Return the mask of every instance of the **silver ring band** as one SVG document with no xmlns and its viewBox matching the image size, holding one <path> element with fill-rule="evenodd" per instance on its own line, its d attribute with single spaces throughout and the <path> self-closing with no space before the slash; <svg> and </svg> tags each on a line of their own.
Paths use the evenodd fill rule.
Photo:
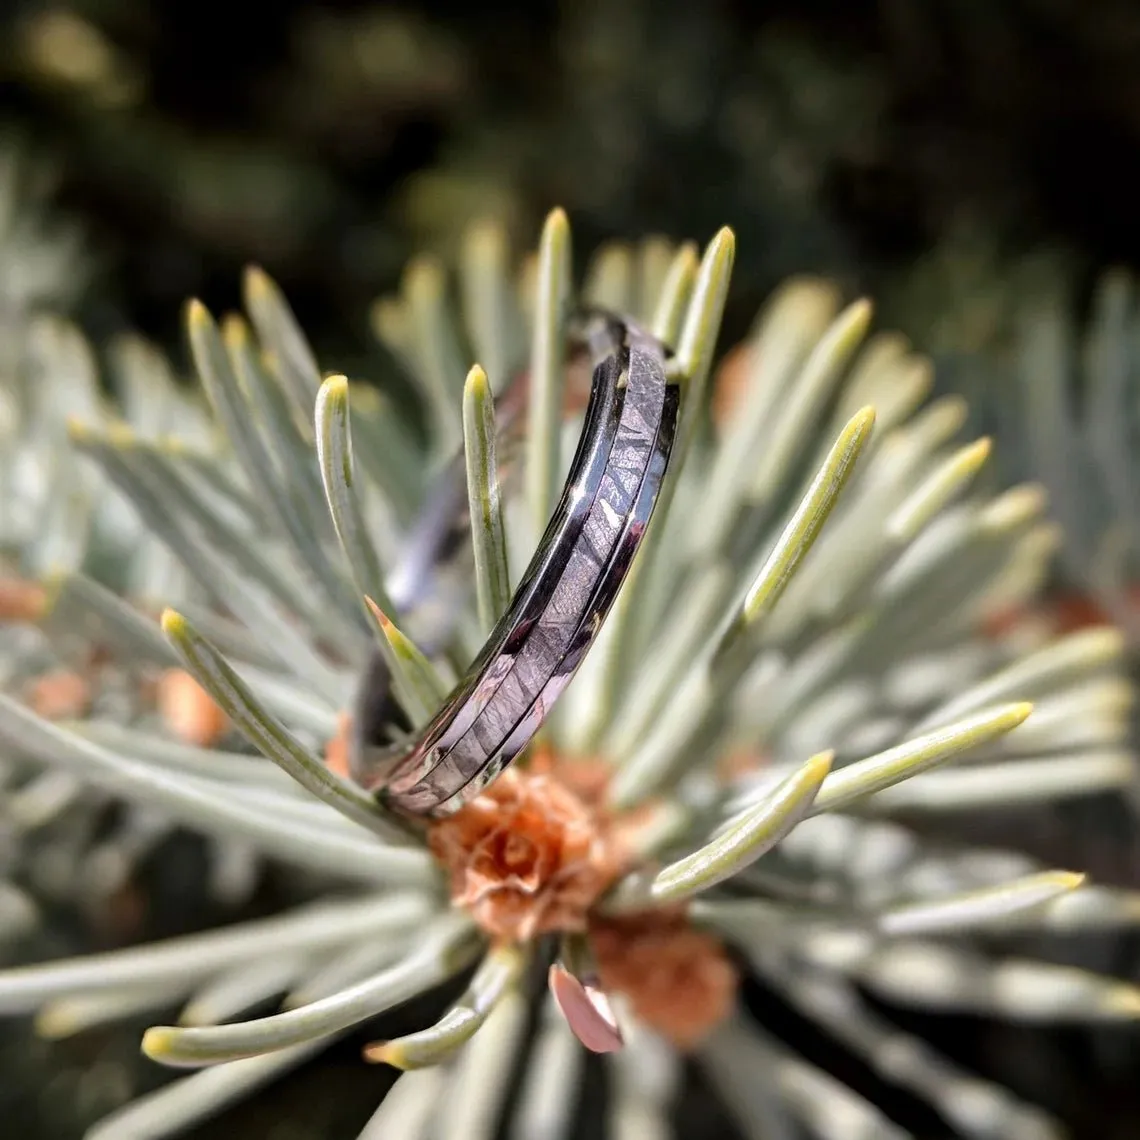
<svg viewBox="0 0 1140 1140">
<path fill-rule="evenodd" d="M 583 430 L 561 499 L 509 607 L 466 676 L 433 720 L 379 770 L 375 762 L 353 774 L 398 810 L 413 816 L 443 817 L 454 812 L 482 791 L 528 744 L 595 639 L 629 569 L 655 505 L 672 449 L 679 404 L 678 385 L 666 377 L 664 346 L 632 323 L 606 315 L 588 317 L 584 332 L 596 362 Z"/>
</svg>

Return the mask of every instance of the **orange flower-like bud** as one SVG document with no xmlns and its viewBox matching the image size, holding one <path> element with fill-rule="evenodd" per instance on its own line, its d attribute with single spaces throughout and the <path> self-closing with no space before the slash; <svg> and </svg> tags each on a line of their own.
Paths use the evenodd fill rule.
<svg viewBox="0 0 1140 1140">
<path fill-rule="evenodd" d="M 728 1016 L 734 1004 L 740 976 L 719 940 L 690 926 L 678 910 L 648 912 L 612 918 L 591 917 L 590 940 L 602 985 L 607 993 L 624 995 L 637 1019 L 680 1049 L 691 1049 Z"/>
<path fill-rule="evenodd" d="M 720 759 L 716 768 L 716 775 L 722 784 L 726 784 L 759 771 L 765 766 L 766 761 L 764 757 L 753 749 L 737 749 L 726 752 Z"/>
<path fill-rule="evenodd" d="M 81 717 L 88 711 L 92 698 L 92 685 L 85 677 L 76 672 L 68 670 L 58 670 L 43 674 L 31 682 L 26 692 L 27 703 L 38 715 L 48 720 L 59 720 Z"/>
<path fill-rule="evenodd" d="M 168 669 L 158 679 L 156 698 L 159 713 L 169 730 L 184 742 L 200 747 L 210 747 L 219 741 L 229 730 L 229 719 L 223 711 L 190 674 L 181 669 Z"/>
<path fill-rule="evenodd" d="M 41 584 L 17 578 L 0 577 L 0 620 L 15 622 L 33 623 L 39 620 L 43 615 L 47 602 L 46 590 Z"/>
<path fill-rule="evenodd" d="M 748 342 L 741 342 L 727 353 L 714 376 L 711 401 L 711 415 L 718 432 L 723 435 L 743 398 L 753 363 L 753 346 Z"/>
<path fill-rule="evenodd" d="M 469 911 L 482 928 L 494 938 L 520 942 L 549 931 L 584 931 L 588 909 L 621 869 L 621 850 L 590 806 L 552 775 L 510 769 L 455 815 L 432 824 L 428 838 L 432 852 L 449 873 L 453 902 Z"/>
<path fill-rule="evenodd" d="M 579 757 L 573 758 L 559 757 L 552 749 L 539 745 L 531 753 L 526 770 L 533 775 L 553 775 L 559 784 L 573 792 L 582 802 L 591 808 L 601 810 L 605 793 L 613 773 L 613 766 L 600 759 Z"/>
<path fill-rule="evenodd" d="M 349 766 L 349 739 L 351 727 L 351 716 L 346 712 L 341 712 L 338 717 L 336 734 L 327 742 L 324 757 L 326 766 L 335 774 L 345 779 L 350 779 Z"/>
</svg>

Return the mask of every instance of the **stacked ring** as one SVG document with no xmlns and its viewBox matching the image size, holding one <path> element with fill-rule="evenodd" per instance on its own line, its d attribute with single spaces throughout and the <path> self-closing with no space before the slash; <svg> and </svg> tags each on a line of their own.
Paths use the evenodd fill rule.
<svg viewBox="0 0 1140 1140">
<path fill-rule="evenodd" d="M 468 672 L 433 719 L 397 751 L 354 747 L 354 776 L 399 811 L 412 816 L 441 817 L 450 815 L 476 796 L 527 746 L 595 640 L 624 580 L 653 511 L 672 450 L 679 405 L 679 386 L 666 375 L 664 347 L 654 337 L 630 322 L 602 313 L 586 318 L 582 332 L 595 363 L 582 434 L 560 500 L 509 607 Z"/>
</svg>

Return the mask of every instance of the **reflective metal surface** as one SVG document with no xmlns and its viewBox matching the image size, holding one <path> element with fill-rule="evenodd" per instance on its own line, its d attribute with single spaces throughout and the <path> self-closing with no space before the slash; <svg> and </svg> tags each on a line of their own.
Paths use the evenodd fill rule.
<svg viewBox="0 0 1140 1140">
<path fill-rule="evenodd" d="M 595 639 L 624 579 L 651 516 L 672 449 L 679 403 L 678 385 L 667 380 L 663 345 L 639 328 L 613 317 L 594 315 L 583 330 L 596 364 L 582 433 L 561 498 L 509 608 L 465 677 L 433 720 L 400 753 L 363 746 L 356 750 L 354 776 L 404 813 L 437 817 L 451 814 L 487 786 L 528 744 Z M 377 729 L 375 715 L 361 725 L 365 735 Z"/>
</svg>

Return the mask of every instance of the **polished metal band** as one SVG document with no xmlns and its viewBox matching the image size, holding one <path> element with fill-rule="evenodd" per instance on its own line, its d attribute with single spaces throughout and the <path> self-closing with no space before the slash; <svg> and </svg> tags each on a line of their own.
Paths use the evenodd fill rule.
<svg viewBox="0 0 1140 1140">
<path fill-rule="evenodd" d="M 631 322 L 595 313 L 584 320 L 582 332 L 595 361 L 590 398 L 578 447 L 559 503 L 509 607 L 465 677 L 436 716 L 412 741 L 381 766 L 360 756 L 354 775 L 399 810 L 415 816 L 446 817 L 478 794 L 527 746 L 594 641 L 629 569 L 655 505 L 672 448 L 679 405 L 678 385 L 667 378 L 663 345 Z"/>
</svg>

